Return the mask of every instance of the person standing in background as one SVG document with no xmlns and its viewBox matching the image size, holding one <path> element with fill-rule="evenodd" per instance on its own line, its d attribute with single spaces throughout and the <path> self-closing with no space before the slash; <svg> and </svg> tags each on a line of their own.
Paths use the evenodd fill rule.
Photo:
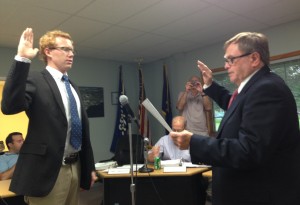
<svg viewBox="0 0 300 205">
<path fill-rule="evenodd" d="M 29 119 L 28 132 L 26 138 L 20 151 L 14 174 L 9 189 L 19 195 L 24 195 L 26 203 L 33 205 L 78 205 L 78 200 L 79 188 L 86 189 L 90 189 L 97 178 L 95 171 L 93 152 L 91 145 L 89 133 L 89 124 L 87 114 L 83 107 L 81 97 L 78 88 L 73 82 L 68 80 L 67 72 L 71 69 L 75 53 L 73 42 L 69 34 L 58 30 L 50 31 L 43 35 L 40 39 L 40 49 L 33 48 L 34 36 L 32 28 L 27 28 L 22 33 L 18 47 L 18 51 L 7 77 L 4 87 L 1 107 L 3 114 L 14 114 L 25 111 Z M 30 65 L 31 61 L 36 55 L 39 50 L 41 58 L 45 63 L 47 67 L 40 72 L 36 71 L 30 72 Z"/>
<path fill-rule="evenodd" d="M 6 145 L 8 149 L 8 152 L 6 152 L 2 155 L 0 155 L 0 180 L 2 180 L 11 179 L 13 175 L 15 169 L 15 165 L 18 159 L 20 149 L 23 144 L 24 139 L 22 133 L 18 132 L 11 132 L 6 138 Z"/>
<path fill-rule="evenodd" d="M 300 204 L 300 141 L 299 124 L 295 99 L 291 91 L 283 80 L 269 69 L 269 62 L 270 58 L 268 40 L 264 34 L 253 32 L 241 32 L 225 42 L 224 49 L 225 69 L 227 70 L 230 81 L 237 86 L 237 90 L 232 94 L 224 87 L 213 81 L 212 72 L 203 62 L 198 61 L 198 67 L 203 76 L 204 86 L 204 92 L 214 100 L 220 107 L 226 111 L 220 125 L 216 138 L 209 138 L 197 135 L 187 131 L 170 133 L 176 145 L 183 149 L 189 149 L 191 154 L 192 162 L 200 162 L 212 165 L 212 205 L 251 205 L 255 204 L 274 205 Z"/>
<path fill-rule="evenodd" d="M 206 111 L 210 111 L 212 109 L 212 105 L 211 101 L 207 95 L 203 91 L 202 85 L 198 76 L 192 76 L 186 84 L 185 87 L 185 92 L 180 92 L 177 103 L 176 107 L 180 114 L 180 115 L 184 116 L 187 122 L 186 129 L 196 134 L 205 136 L 209 136 L 207 123 L 206 116 Z"/>
</svg>

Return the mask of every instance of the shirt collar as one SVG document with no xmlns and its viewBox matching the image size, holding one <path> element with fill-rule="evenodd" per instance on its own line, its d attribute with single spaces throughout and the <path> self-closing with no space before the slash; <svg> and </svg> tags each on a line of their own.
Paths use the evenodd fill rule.
<svg viewBox="0 0 300 205">
<path fill-rule="evenodd" d="M 241 92 L 243 88 L 247 83 L 255 74 L 256 73 L 260 70 L 259 69 L 255 71 L 251 74 L 244 80 L 243 80 L 238 88 L 238 93 L 240 93 Z"/>
<path fill-rule="evenodd" d="M 60 80 L 62 80 L 63 73 L 62 73 L 56 69 L 49 66 L 46 66 L 47 71 L 53 76 L 53 78 Z M 67 75 L 67 73 L 64 74 Z"/>
</svg>

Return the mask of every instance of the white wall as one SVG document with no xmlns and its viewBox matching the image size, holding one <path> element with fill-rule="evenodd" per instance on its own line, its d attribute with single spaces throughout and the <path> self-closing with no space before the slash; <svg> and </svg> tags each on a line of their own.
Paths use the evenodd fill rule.
<svg viewBox="0 0 300 205">
<path fill-rule="evenodd" d="M 80 86 L 95 86 L 104 88 L 104 96 L 105 116 L 102 118 L 90 118 L 90 127 L 92 144 L 96 161 L 109 158 L 113 155 L 109 151 L 115 124 L 116 110 L 117 106 L 111 104 L 111 92 L 117 91 L 118 87 L 118 68 L 121 63 L 109 61 L 85 58 L 75 57 L 74 65 L 69 74 L 71 78 Z M 163 63 L 167 64 L 171 95 L 173 116 L 178 114 L 175 108 L 178 93 L 184 89 L 184 85 L 190 76 L 198 74 L 196 64 L 197 58 L 206 63 L 211 68 L 218 68 L 223 66 L 223 42 L 205 48 L 201 48 L 192 52 L 177 54 L 168 58 L 163 61 L 159 61 L 148 64 L 142 66 L 144 77 L 146 95 L 156 108 L 161 110 Z M 265 33 L 269 38 L 271 55 L 275 55 L 300 50 L 300 21 L 296 21 L 288 24 L 281 25 L 265 31 L 258 31 Z M 137 114 L 138 100 L 138 73 L 136 64 L 127 64 L 123 63 L 123 73 L 125 86 L 131 107 Z M 0 77 L 5 77 L 15 54 L 16 49 L 0 48 Z M 160 124 L 149 114 L 150 123 L 152 135 L 154 142 L 164 134 L 164 130 Z M 43 63 L 36 58 L 32 63 L 31 69 L 36 70 L 40 70 L 44 68 Z M 137 132 L 135 125 L 133 123 L 133 133 Z"/>
</svg>

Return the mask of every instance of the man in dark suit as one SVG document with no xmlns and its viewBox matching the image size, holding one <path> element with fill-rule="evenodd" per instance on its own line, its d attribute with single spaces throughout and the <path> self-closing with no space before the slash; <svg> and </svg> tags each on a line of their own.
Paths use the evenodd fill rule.
<svg viewBox="0 0 300 205">
<path fill-rule="evenodd" d="M 290 90 L 282 79 L 270 71 L 269 64 L 269 55 L 268 40 L 264 35 L 259 33 L 243 32 L 233 37 L 225 43 L 225 68 L 228 72 L 230 81 L 238 86 L 236 98 L 232 102 L 230 92 L 212 80 L 212 71 L 203 63 L 198 60 L 198 67 L 203 76 L 204 84 L 204 92 L 209 96 L 222 108 L 226 111 L 219 128 L 216 138 L 208 138 L 185 131 L 178 133 L 172 132 L 171 135 L 178 146 L 182 149 L 190 148 L 190 152 L 193 162 L 201 162 L 213 165 L 212 204 L 217 205 L 253 205 L 257 204 L 272 205 L 296 205 L 300 203 L 300 140 L 298 118 L 295 100 Z"/>
<path fill-rule="evenodd" d="M 89 124 L 86 112 L 83 108 L 81 97 L 77 86 L 71 82 L 71 90 L 76 102 L 74 107 L 75 112 L 79 118 L 77 125 L 78 133 L 83 133 L 79 136 L 76 147 L 70 140 L 72 129 L 76 129 L 71 124 L 73 117 L 71 110 L 71 104 L 65 83 L 62 78 L 72 66 L 74 54 L 73 42 L 69 34 L 58 30 L 47 32 L 40 40 L 40 49 L 33 48 L 33 32 L 31 28 L 27 28 L 22 34 L 20 40 L 17 54 L 7 77 L 3 92 L 2 105 L 1 109 L 4 114 L 14 114 L 25 111 L 29 119 L 28 132 L 20 153 L 19 157 L 11 183 L 10 190 L 20 195 L 25 195 L 25 200 L 31 205 L 69 205 L 78 204 L 78 197 L 79 187 L 88 190 L 96 179 L 93 154 L 89 133 Z M 42 72 L 29 72 L 31 59 L 35 57 L 38 51 L 40 51 L 40 55 L 47 66 Z"/>
</svg>

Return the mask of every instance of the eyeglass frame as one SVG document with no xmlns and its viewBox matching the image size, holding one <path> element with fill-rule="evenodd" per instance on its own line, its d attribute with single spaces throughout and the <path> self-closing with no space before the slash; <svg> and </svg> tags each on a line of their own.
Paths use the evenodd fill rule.
<svg viewBox="0 0 300 205">
<path fill-rule="evenodd" d="M 227 64 L 232 65 L 234 64 L 234 60 L 237 59 L 251 55 L 253 52 L 250 52 L 237 56 L 226 58 L 224 56 L 225 63 L 229 63 Z"/>
<path fill-rule="evenodd" d="M 77 53 L 74 49 L 67 47 L 52 47 L 48 49 L 54 50 L 52 49 L 56 49 L 69 53 L 71 50 L 73 54 L 74 55 L 78 54 Z"/>
</svg>

